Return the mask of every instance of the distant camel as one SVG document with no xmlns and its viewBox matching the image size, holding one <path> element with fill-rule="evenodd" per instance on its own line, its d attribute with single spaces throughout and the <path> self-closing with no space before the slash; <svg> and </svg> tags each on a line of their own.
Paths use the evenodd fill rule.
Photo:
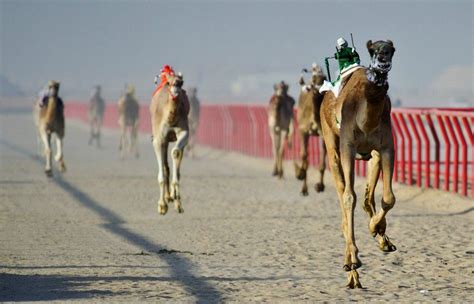
<svg viewBox="0 0 474 304">
<path fill-rule="evenodd" d="M 197 96 L 197 88 L 194 87 L 189 89 L 189 95 L 190 111 L 188 116 L 189 128 L 189 141 L 187 146 L 187 150 L 192 158 L 195 154 L 196 131 L 197 132 L 199 126 L 200 112 L 200 102 Z"/>
<path fill-rule="evenodd" d="M 134 86 L 130 85 L 127 89 L 125 95 L 121 96 L 118 102 L 119 124 L 121 131 L 119 146 L 120 158 L 123 159 L 124 155 L 124 151 L 127 145 L 130 153 L 134 153 L 135 157 L 139 158 L 139 154 L 137 140 L 138 136 L 139 116 L 139 105 L 138 101 L 134 97 L 135 90 Z M 127 131 L 130 130 L 130 141 L 127 140 Z"/>
<path fill-rule="evenodd" d="M 63 101 L 58 95 L 60 84 L 56 81 L 49 81 L 48 86 L 48 93 L 40 97 L 38 101 L 34 104 L 33 112 L 37 133 L 43 144 L 46 161 L 45 170 L 45 174 L 49 177 L 53 176 L 51 164 L 52 152 L 51 139 L 53 132 L 56 136 L 56 152 L 55 159 L 59 164 L 59 168 L 61 172 L 65 172 L 66 168 L 63 156 L 63 141 L 65 130 L 64 107 Z"/>
<path fill-rule="evenodd" d="M 103 118 L 105 108 L 105 104 L 104 100 L 101 96 L 101 86 L 97 85 L 93 94 L 90 100 L 89 107 L 89 115 L 90 129 L 91 131 L 90 134 L 89 144 L 90 146 L 95 138 L 98 147 L 100 147 L 100 137 L 101 129 Z"/>
<path fill-rule="evenodd" d="M 387 213 L 395 204 L 395 197 L 392 190 L 392 178 L 394 167 L 394 145 L 392 135 L 390 111 L 391 107 L 390 100 L 387 95 L 388 87 L 387 75 L 392 65 L 392 59 L 395 49 L 391 40 L 373 42 L 369 40 L 367 46 L 371 59 L 371 64 L 369 68 L 360 68 L 343 80 L 345 84 L 338 98 L 331 92 L 326 92 L 321 109 L 321 121 L 325 143 L 327 147 L 329 164 L 333 175 L 342 213 L 342 228 L 346 243 L 344 268 L 348 273 L 348 288 L 361 287 L 357 270 L 362 264 L 358 256 L 358 248 L 355 243 L 354 222 L 354 211 L 356 203 L 356 196 L 354 190 L 354 159 L 369 160 L 369 170 L 365 202 L 363 207 L 369 216 L 369 231 L 374 237 L 379 235 L 379 248 L 385 252 L 395 251 L 396 247 L 391 243 L 385 232 L 387 224 L 385 217 Z M 383 194 L 380 211 L 376 213 L 375 206 L 374 191 L 381 169 L 383 176 Z"/>
<path fill-rule="evenodd" d="M 270 135 L 272 140 L 272 144 L 274 160 L 274 166 L 272 175 L 281 178 L 283 177 L 283 163 L 284 143 L 285 139 L 290 150 L 292 145 L 293 125 L 293 109 L 295 102 L 293 98 L 288 94 L 289 85 L 282 81 L 274 85 L 274 93 L 270 100 L 267 112 L 268 112 L 268 123 Z"/>
<path fill-rule="evenodd" d="M 174 73 L 165 75 L 162 83 L 155 92 L 152 98 L 150 106 L 152 133 L 152 141 L 158 164 L 158 181 L 160 189 L 160 198 L 158 202 L 158 212 L 163 215 L 167 212 L 168 208 L 167 204 L 174 201 L 176 210 L 180 213 L 184 212 L 181 202 L 181 196 L 179 187 L 180 175 L 180 167 L 183 156 L 184 149 L 187 144 L 189 135 L 188 116 L 190 108 L 186 91 L 182 89 L 183 82 L 183 76 L 179 73 L 176 75 Z M 170 176 L 170 172 L 168 164 L 168 143 L 177 141 L 171 152 L 173 164 L 173 176 L 170 184 L 169 180 Z"/>
<path fill-rule="evenodd" d="M 297 108 L 297 121 L 301 142 L 301 157 L 302 163 L 300 167 L 295 160 L 294 164 L 296 176 L 299 180 L 303 180 L 303 185 L 301 191 L 301 195 L 308 196 L 307 177 L 307 171 L 309 166 L 308 157 L 308 144 L 310 135 L 318 137 L 322 135 L 320 115 L 320 110 L 323 97 L 319 90 L 323 82 L 326 78 L 320 66 L 313 63 L 311 82 L 306 85 L 304 79 L 304 75 L 301 75 L 300 84 L 302 87 Z M 325 145 L 323 142 L 320 155 L 319 168 L 319 182 L 315 184 L 315 189 L 318 193 L 324 191 L 324 174 L 326 166 L 325 164 L 326 154 L 327 154 Z M 308 72 L 305 68 L 303 71 Z"/>
</svg>

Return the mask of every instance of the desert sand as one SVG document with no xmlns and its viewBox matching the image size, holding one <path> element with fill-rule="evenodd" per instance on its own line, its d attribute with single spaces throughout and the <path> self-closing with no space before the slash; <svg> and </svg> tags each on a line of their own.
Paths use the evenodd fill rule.
<svg viewBox="0 0 474 304">
<path fill-rule="evenodd" d="M 468 198 L 440 191 L 395 185 L 396 206 L 388 215 L 388 234 L 399 250 L 389 254 L 382 253 L 368 231 L 368 219 L 361 207 L 365 180 L 357 179 L 356 237 L 363 265 L 359 271 L 363 289 L 351 290 L 345 289 L 346 273 L 342 270 L 344 241 L 340 228 L 340 210 L 330 174 L 326 174 L 327 190 L 319 194 L 311 188 L 309 197 L 299 197 L 300 182 L 296 181 L 291 163 L 285 163 L 285 180 L 271 178 L 272 161 L 198 147 L 196 159 L 184 158 L 182 169 L 183 214 L 177 214 L 172 207 L 164 217 L 157 214 L 158 187 L 156 163 L 149 135 L 140 135 L 140 159 L 129 157 L 120 162 L 118 152 L 118 132 L 109 129 L 104 132 L 102 150 L 87 146 L 88 127 L 78 122 L 67 121 L 64 155 L 68 171 L 48 179 L 43 172 L 43 159 L 35 158 L 35 139 L 32 119 L 29 113 L 0 114 L 0 301 L 26 301 L 157 302 L 346 302 L 350 301 L 377 302 L 469 302 L 474 300 L 474 202 Z M 312 186 L 316 179 L 313 167 L 309 180 Z"/>
</svg>

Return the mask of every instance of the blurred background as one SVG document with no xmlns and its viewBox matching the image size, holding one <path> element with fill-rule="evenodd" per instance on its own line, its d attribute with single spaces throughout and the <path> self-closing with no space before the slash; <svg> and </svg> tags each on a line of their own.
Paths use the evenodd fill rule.
<svg viewBox="0 0 474 304">
<path fill-rule="evenodd" d="M 50 78 L 62 81 L 61 96 L 67 100 L 88 100 L 94 85 L 102 84 L 104 97 L 109 101 L 116 101 L 127 83 L 135 83 L 138 99 L 147 104 L 154 89 L 153 79 L 163 64 L 170 64 L 185 75 L 185 86 L 198 86 L 201 100 L 207 103 L 266 103 L 272 93 L 272 84 L 283 79 L 290 84 L 290 94 L 297 96 L 299 89 L 297 83 L 301 69 L 316 62 L 323 66 L 325 56 L 333 56 L 336 39 L 341 36 L 350 41 L 350 32 L 354 35 L 355 44 L 364 65 L 369 65 L 368 54 L 365 47 L 367 40 L 392 39 L 396 48 L 393 68 L 389 76 L 391 97 L 396 104 L 406 106 L 474 106 L 473 87 L 473 1 L 219 1 L 102 1 L 94 0 L 44 1 L 40 0 L 10 1 L 0 0 L 0 98 L 22 97 L 33 102 L 34 97 Z M 333 75 L 338 71 L 334 63 L 330 68 Z"/>
</svg>

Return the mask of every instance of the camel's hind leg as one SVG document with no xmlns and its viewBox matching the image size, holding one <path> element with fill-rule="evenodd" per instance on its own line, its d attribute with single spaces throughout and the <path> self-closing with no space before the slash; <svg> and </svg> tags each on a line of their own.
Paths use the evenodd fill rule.
<svg viewBox="0 0 474 304">
<path fill-rule="evenodd" d="M 119 149 L 120 159 L 124 160 L 124 152 L 126 145 L 126 127 L 127 126 L 123 125 L 121 126 L 121 130 L 119 142 Z"/>
<path fill-rule="evenodd" d="M 177 130 L 176 133 L 177 140 L 175 145 L 171 152 L 173 163 L 173 173 L 171 187 L 171 196 L 174 201 L 176 210 L 180 213 L 184 212 L 181 203 L 181 199 L 179 186 L 180 174 L 180 167 L 183 156 L 184 149 L 188 142 L 189 134 L 187 130 Z"/>
<path fill-rule="evenodd" d="M 60 170 L 61 172 L 65 172 L 66 170 L 63 153 L 63 138 L 57 135 L 56 138 L 56 152 L 55 159 L 59 164 Z"/>
<path fill-rule="evenodd" d="M 395 203 L 395 197 L 392 188 L 392 180 L 394 164 L 394 153 L 393 149 L 388 149 L 380 152 L 380 156 L 382 168 L 383 180 L 383 198 L 381 204 L 381 210 L 376 214 L 374 206 L 374 213 L 369 222 L 369 230 L 374 235 L 379 234 L 379 246 L 382 251 L 387 252 L 391 252 L 396 251 L 396 247 L 389 239 L 385 233 L 386 227 L 386 215 L 390 209 L 392 209 Z"/>
<path fill-rule="evenodd" d="M 40 133 L 43 144 L 44 150 L 44 154 L 46 159 L 45 170 L 45 174 L 49 177 L 53 176 L 53 174 L 51 166 L 52 153 L 51 146 L 51 133 L 50 133 L 45 130 L 41 130 Z"/>
<path fill-rule="evenodd" d="M 160 197 L 158 201 L 158 212 L 162 215 L 166 214 L 168 207 L 166 203 L 165 192 L 166 191 L 165 186 L 165 170 L 164 161 L 167 156 L 166 150 L 163 144 L 161 143 L 159 138 L 154 136 L 153 141 L 153 145 L 155 153 L 157 159 L 158 169 L 158 174 L 157 178 L 160 190 Z"/>
<path fill-rule="evenodd" d="M 295 172 L 297 179 L 302 180 L 303 180 L 303 185 L 300 193 L 303 197 L 308 195 L 307 179 L 307 170 L 309 165 L 308 160 L 308 150 L 309 134 L 304 132 L 300 132 L 302 142 L 301 147 L 301 157 L 302 161 L 301 168 L 295 161 L 294 164 L 295 168 Z"/>
<path fill-rule="evenodd" d="M 315 189 L 319 194 L 319 192 L 323 192 L 325 188 L 324 181 L 324 175 L 326 167 L 326 158 L 327 152 L 325 143 L 322 140 L 322 153 L 320 153 L 320 162 L 319 167 L 320 179 L 318 183 L 316 183 L 315 188 Z"/>
</svg>

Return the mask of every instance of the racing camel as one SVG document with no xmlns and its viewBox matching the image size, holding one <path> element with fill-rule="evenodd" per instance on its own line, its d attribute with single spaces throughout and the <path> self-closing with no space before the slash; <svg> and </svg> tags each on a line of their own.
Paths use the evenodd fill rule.
<svg viewBox="0 0 474 304">
<path fill-rule="evenodd" d="M 312 75 L 310 84 L 305 84 L 304 75 L 301 75 L 300 84 L 302 86 L 297 107 L 297 124 L 301 142 L 301 167 L 295 160 L 294 164 L 296 177 L 304 182 L 300 193 L 304 196 L 308 196 L 307 175 L 307 171 L 309 166 L 308 157 L 308 145 L 310 136 L 322 136 L 320 115 L 320 111 L 323 95 L 318 91 L 326 78 L 320 66 L 314 63 L 312 64 Z M 320 155 L 319 170 L 319 182 L 315 184 L 315 189 L 318 193 L 324 191 L 324 179 L 326 152 L 326 148 L 323 142 Z M 304 68 L 302 72 L 308 72 Z"/>
<path fill-rule="evenodd" d="M 182 207 L 180 190 L 179 186 L 180 176 L 180 167 L 183 156 L 184 149 L 188 142 L 189 130 L 188 124 L 189 102 L 186 92 L 182 87 L 183 83 L 183 77 L 180 73 L 175 75 L 171 68 L 166 72 L 162 72 L 162 82 L 155 92 L 151 101 L 150 108 L 152 131 L 152 141 L 158 164 L 158 182 L 160 189 L 160 197 L 158 201 L 158 212 L 162 215 L 166 214 L 168 208 L 167 204 L 174 201 L 175 208 L 180 214 L 184 211 Z M 172 180 L 170 184 L 170 172 L 168 164 L 168 146 L 170 142 L 176 142 L 171 151 L 171 156 L 173 164 Z"/>
<path fill-rule="evenodd" d="M 268 122 L 269 130 L 272 142 L 272 147 L 274 159 L 274 167 L 272 175 L 281 178 L 283 177 L 283 165 L 284 141 L 286 140 L 289 149 L 291 149 L 292 144 L 293 126 L 293 109 L 295 102 L 293 98 L 288 94 L 289 85 L 282 81 L 274 85 L 274 93 L 270 100 L 267 112 L 268 114 Z"/>
<path fill-rule="evenodd" d="M 329 164 L 334 178 L 342 213 L 342 228 L 346 243 L 345 249 L 344 270 L 348 272 L 348 288 L 361 288 L 357 270 L 362 264 L 358 256 L 358 248 L 355 241 L 354 224 L 354 211 L 356 203 L 356 195 L 354 191 L 354 163 L 356 159 L 363 160 L 370 160 L 364 209 L 369 217 L 369 231 L 375 238 L 378 234 L 380 249 L 385 252 L 394 252 L 396 248 L 385 233 L 387 224 L 385 219 L 387 212 L 395 205 L 395 198 L 392 188 L 392 178 L 394 167 L 394 145 L 392 135 L 390 115 L 391 105 L 387 92 L 389 87 L 387 77 L 392 65 L 392 60 L 395 50 L 392 40 L 373 42 L 368 40 L 367 45 L 371 60 L 370 68 L 359 68 L 344 80 L 345 84 L 338 98 L 331 92 L 326 92 L 321 107 L 321 121 L 324 140 L 327 148 Z M 380 211 L 376 212 L 374 196 L 375 187 L 381 170 L 383 177 L 383 194 Z"/>
<path fill-rule="evenodd" d="M 125 94 L 119 98 L 118 103 L 118 110 L 119 118 L 118 122 L 121 130 L 120 137 L 119 146 L 120 158 L 123 159 L 124 157 L 124 151 L 127 145 L 130 153 L 134 153 L 135 157 L 138 158 L 139 156 L 138 146 L 137 142 L 138 138 L 139 114 L 139 106 L 138 101 L 134 98 L 135 89 L 133 85 L 129 85 L 127 89 Z M 129 137 L 130 137 L 128 142 L 127 138 L 127 133 L 129 129 Z"/>
<path fill-rule="evenodd" d="M 66 168 L 63 155 L 63 140 L 65 131 L 64 105 L 62 100 L 58 95 L 60 84 L 59 82 L 53 80 L 48 82 L 48 93 L 41 97 L 34 105 L 33 114 L 38 136 L 43 144 L 45 159 L 46 157 L 45 172 L 46 176 L 51 177 L 53 176 L 52 167 L 51 168 L 52 151 L 51 142 L 52 134 L 55 134 L 56 142 L 56 152 L 55 159 L 59 164 L 59 168 L 61 172 L 65 172 Z"/>
<path fill-rule="evenodd" d="M 90 100 L 89 107 L 89 113 L 90 133 L 89 144 L 90 146 L 95 138 L 98 147 L 100 147 L 100 136 L 105 107 L 105 103 L 103 98 L 101 96 L 101 86 L 97 85 L 92 96 Z"/>
</svg>

